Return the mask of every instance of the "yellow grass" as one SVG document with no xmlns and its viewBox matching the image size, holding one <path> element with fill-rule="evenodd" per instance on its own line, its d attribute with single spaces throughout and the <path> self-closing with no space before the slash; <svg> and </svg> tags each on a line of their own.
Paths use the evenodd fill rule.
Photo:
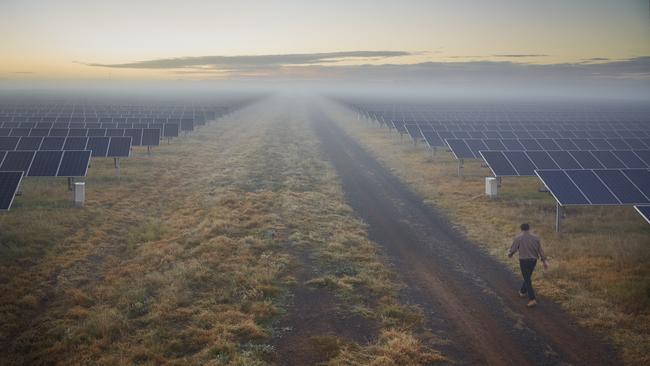
<svg viewBox="0 0 650 366">
<path fill-rule="evenodd" d="M 309 283 L 331 289 L 343 311 L 362 315 L 382 332 L 379 338 L 365 345 L 338 339 L 323 348 L 330 359 L 352 352 L 359 354 L 371 353 L 386 362 L 376 364 L 400 364 L 405 357 L 416 362 L 442 357 L 415 338 L 421 327 L 420 311 L 400 303 L 396 296 L 400 286 L 368 238 L 365 227 L 355 218 L 346 204 L 334 169 L 320 157 L 317 142 L 306 122 L 306 114 L 283 112 L 282 107 L 271 111 L 271 103 L 252 107 L 209 126 L 192 135 L 158 147 L 149 156 L 141 149 L 122 163 L 121 178 L 117 178 L 110 160 L 93 159 L 87 180 L 87 200 L 85 208 L 72 208 L 64 180 L 27 179 L 10 213 L 0 216 L 0 359 L 2 364 L 173 364 L 258 365 L 274 363 L 276 356 L 272 343 L 274 321 L 286 310 L 286 298 L 296 283 L 295 268 L 303 265 L 297 255 L 307 250 L 314 257 L 314 276 Z"/>
<path fill-rule="evenodd" d="M 555 202 L 549 194 L 538 192 L 538 184 L 535 178 L 504 178 L 499 199 L 484 198 L 484 177 L 491 174 L 475 162 L 466 163 L 462 179 L 457 176 L 457 164 L 449 152 L 439 151 L 434 157 L 421 143 L 416 147 L 405 137 L 402 141 L 398 134 L 378 127 L 376 123 L 365 120 L 357 120 L 356 114 L 340 107 L 332 107 L 336 118 L 350 135 L 358 140 L 395 174 L 407 183 L 429 203 L 443 210 L 453 223 L 473 241 L 517 272 L 517 263 L 504 257 L 506 251 L 521 222 L 529 222 L 535 233 L 539 235 L 550 260 L 550 268 L 547 272 L 537 271 L 535 281 L 541 293 L 558 301 L 584 324 L 609 337 L 622 352 L 626 363 L 632 365 L 650 364 L 650 226 L 630 207 L 580 207 L 567 209 L 561 234 L 554 233 Z"/>
</svg>

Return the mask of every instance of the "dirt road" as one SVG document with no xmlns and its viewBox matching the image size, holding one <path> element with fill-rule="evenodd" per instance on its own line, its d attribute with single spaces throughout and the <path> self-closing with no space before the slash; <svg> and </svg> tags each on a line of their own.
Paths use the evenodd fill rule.
<svg viewBox="0 0 650 366">
<path fill-rule="evenodd" d="M 313 126 L 321 142 L 323 151 L 338 172 L 349 204 L 369 227 L 370 238 L 381 245 L 409 288 L 403 294 L 407 299 L 420 305 L 426 311 L 428 328 L 451 339 L 451 354 L 460 364 L 519 365 L 609 365 L 621 363 L 610 346 L 588 331 L 579 327 L 573 318 L 561 310 L 558 305 L 542 297 L 537 309 L 526 309 L 524 300 L 517 296 L 519 280 L 501 264 L 486 254 L 456 231 L 443 215 L 427 205 L 340 128 L 322 109 L 314 108 L 311 115 Z"/>
</svg>

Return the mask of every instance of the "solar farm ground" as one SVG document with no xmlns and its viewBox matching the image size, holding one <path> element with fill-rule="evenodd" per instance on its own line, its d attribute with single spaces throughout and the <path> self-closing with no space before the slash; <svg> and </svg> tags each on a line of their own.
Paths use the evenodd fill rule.
<svg viewBox="0 0 650 366">
<path fill-rule="evenodd" d="M 387 169 L 395 175 L 428 204 L 443 212 L 453 226 L 473 243 L 517 274 L 519 270 L 517 261 L 506 258 L 505 253 L 521 221 L 530 222 L 534 232 L 540 235 L 547 254 L 551 258 L 548 272 L 537 268 L 535 281 L 541 295 L 554 301 L 577 319 L 578 323 L 609 339 L 617 348 L 625 364 L 640 365 L 650 362 L 650 241 L 650 230 L 646 222 L 630 207 L 579 207 L 566 209 L 561 234 L 554 233 L 555 201 L 549 194 L 538 192 L 539 186 L 538 179 L 531 177 L 504 178 L 499 199 L 489 199 L 484 196 L 484 177 L 490 175 L 489 170 L 481 167 L 478 162 L 466 162 L 462 178 L 457 176 L 457 162 L 449 152 L 440 151 L 434 156 L 421 145 L 415 146 L 411 141 L 385 129 L 380 129 L 376 123 L 357 119 L 357 115 L 344 108 L 330 107 L 332 119 Z M 524 318 L 534 323 L 544 323 L 535 315 L 542 314 L 544 319 L 551 319 L 557 309 L 544 301 L 533 316 L 524 312 Z M 480 267 L 470 267 L 481 273 Z"/>
<path fill-rule="evenodd" d="M 149 156 L 143 148 L 122 163 L 121 178 L 116 178 L 112 160 L 92 160 L 87 179 L 86 207 L 72 208 L 64 180 L 27 179 L 9 214 L 0 215 L 0 355 L 3 364 L 159 364 L 306 365 L 320 363 L 335 365 L 498 364 L 618 363 L 641 364 L 648 360 L 648 236 L 647 225 L 631 208 L 571 209 L 560 237 L 552 233 L 554 201 L 539 192 L 533 178 L 505 179 L 501 198 L 492 202 L 482 197 L 484 169 L 469 164 L 464 179 L 455 178 L 455 161 L 445 153 L 433 158 L 366 122 L 356 120 L 356 113 L 327 101 L 280 98 L 258 102 L 176 141 L 156 147 Z M 552 259 L 552 269 L 535 279 L 542 297 L 540 308 L 529 310 L 517 295 L 514 262 L 501 263 L 489 255 L 501 258 L 519 222 L 525 218 L 540 233 Z M 607 339 L 621 351 L 613 353 Z"/>
<path fill-rule="evenodd" d="M 116 178 L 112 160 L 93 160 L 87 179 L 87 202 L 83 210 L 71 207 L 65 181 L 29 180 L 22 187 L 23 195 L 17 198 L 11 212 L 0 217 L 0 301 L 1 305 L 0 356 L 1 364 L 227 364 L 252 365 L 280 363 L 301 364 L 324 361 L 341 364 L 387 360 L 400 364 L 429 363 L 444 358 L 433 347 L 418 340 L 422 331 L 422 314 L 418 308 L 401 302 L 397 296 L 401 284 L 382 260 L 378 247 L 367 239 L 365 228 L 345 203 L 334 169 L 319 154 L 317 141 L 298 105 L 271 102 L 254 105 L 184 138 L 157 147 L 149 156 L 141 149 L 122 163 L 121 179 Z"/>
</svg>

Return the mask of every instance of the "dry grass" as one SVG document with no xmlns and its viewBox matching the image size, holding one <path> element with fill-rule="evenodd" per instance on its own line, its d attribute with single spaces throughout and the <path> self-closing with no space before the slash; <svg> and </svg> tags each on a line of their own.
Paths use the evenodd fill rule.
<svg viewBox="0 0 650 366">
<path fill-rule="evenodd" d="M 401 140 L 398 134 L 377 127 L 376 123 L 364 120 L 358 121 L 355 114 L 338 107 L 333 107 L 345 130 L 357 139 L 399 177 L 406 182 L 427 201 L 444 211 L 453 223 L 473 241 L 517 271 L 516 262 L 505 257 L 505 251 L 522 221 L 530 222 L 534 232 L 540 235 L 551 264 L 547 272 L 537 271 L 535 280 L 541 293 L 558 301 L 584 324 L 610 337 L 622 352 L 627 364 L 641 365 L 650 363 L 650 268 L 650 227 L 631 207 L 581 207 L 567 209 L 561 235 L 554 232 L 555 202 L 549 194 L 538 192 L 538 184 L 535 178 L 504 178 L 499 198 L 491 200 L 484 197 L 484 177 L 490 175 L 488 170 L 475 162 L 466 163 L 463 178 L 457 177 L 457 164 L 448 152 L 440 151 L 434 156 L 421 145 L 416 147 L 405 138 Z"/>
<path fill-rule="evenodd" d="M 418 310 L 401 304 L 396 297 L 400 285 L 380 257 L 377 247 L 367 239 L 367 231 L 346 205 L 334 170 L 320 157 L 317 143 L 302 115 L 290 115 L 260 104 L 205 128 L 191 136 L 160 146 L 150 155 L 140 150 L 122 164 L 122 177 L 117 180 L 111 161 L 93 160 L 87 181 L 87 205 L 81 209 L 72 207 L 63 180 L 27 180 L 10 214 L 0 216 L 0 359 L 2 364 L 175 364 L 258 365 L 274 363 L 276 355 L 272 343 L 277 315 L 287 311 L 285 300 L 295 284 L 294 271 L 302 262 L 295 254 L 305 250 L 312 252 L 315 277 L 309 282 L 329 289 L 336 297 L 342 312 L 361 314 L 383 333 L 374 343 L 360 344 L 339 339 L 323 341 L 327 358 L 368 356 L 400 364 L 404 356 L 416 363 L 438 354 L 414 338 L 422 323 Z"/>
</svg>

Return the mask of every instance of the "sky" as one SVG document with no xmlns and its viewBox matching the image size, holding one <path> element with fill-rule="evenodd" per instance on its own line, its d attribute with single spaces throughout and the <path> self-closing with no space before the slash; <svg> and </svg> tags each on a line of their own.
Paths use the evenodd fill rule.
<svg viewBox="0 0 650 366">
<path fill-rule="evenodd" d="M 202 1 L 140 0 L 136 1 L 42 0 L 0 0 L 0 81 L 43 80 L 141 80 L 281 78 L 314 79 L 342 76 L 387 79 L 408 75 L 412 78 L 448 76 L 478 70 L 479 75 L 555 75 L 567 75 L 576 69 L 575 78 L 597 75 L 644 81 L 650 79 L 650 1 L 646 0 L 359 0 L 231 0 Z"/>
</svg>

